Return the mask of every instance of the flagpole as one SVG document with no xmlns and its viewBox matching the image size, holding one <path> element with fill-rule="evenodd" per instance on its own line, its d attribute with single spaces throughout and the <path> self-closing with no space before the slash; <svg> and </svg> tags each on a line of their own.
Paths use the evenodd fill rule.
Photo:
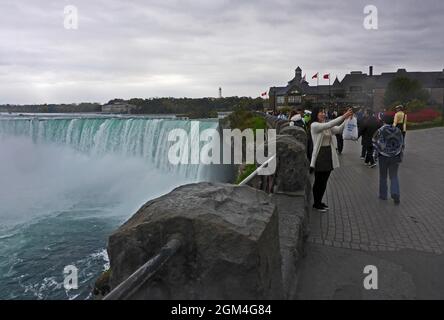
<svg viewBox="0 0 444 320">
<path fill-rule="evenodd" d="M 328 77 L 329 79 L 329 102 L 331 105 L 331 86 L 330 73 Z"/>
</svg>

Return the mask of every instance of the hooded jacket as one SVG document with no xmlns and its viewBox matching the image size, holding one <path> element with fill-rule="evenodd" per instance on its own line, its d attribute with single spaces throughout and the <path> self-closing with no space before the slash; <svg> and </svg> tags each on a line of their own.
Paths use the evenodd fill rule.
<svg viewBox="0 0 444 320">
<path fill-rule="evenodd" d="M 386 124 L 377 130 L 373 138 L 373 145 L 377 154 L 387 157 L 395 157 L 401 154 L 403 150 L 404 146 L 404 140 L 403 135 L 400 129 L 391 125 Z"/>
</svg>

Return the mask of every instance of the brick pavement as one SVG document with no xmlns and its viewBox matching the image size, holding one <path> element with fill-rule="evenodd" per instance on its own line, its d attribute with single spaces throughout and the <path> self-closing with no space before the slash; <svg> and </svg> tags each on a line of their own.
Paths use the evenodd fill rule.
<svg viewBox="0 0 444 320">
<path fill-rule="evenodd" d="M 328 213 L 320 213 L 314 210 L 311 216 L 309 242 L 333 247 L 371 251 L 396 251 L 402 249 L 412 249 L 441 255 L 444 251 L 444 169 L 444 127 L 407 132 L 405 157 L 399 171 L 401 190 L 401 205 L 395 206 L 392 200 L 383 201 L 378 199 L 378 167 L 371 169 L 367 168 L 360 159 L 360 142 L 346 141 L 341 159 L 341 168 L 335 170 L 330 178 L 325 200 L 330 208 Z"/>
</svg>

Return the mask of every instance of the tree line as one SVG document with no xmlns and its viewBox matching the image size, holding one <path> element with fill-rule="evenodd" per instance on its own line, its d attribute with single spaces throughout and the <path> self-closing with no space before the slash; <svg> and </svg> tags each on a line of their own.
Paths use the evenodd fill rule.
<svg viewBox="0 0 444 320">
<path fill-rule="evenodd" d="M 235 97 L 215 98 L 170 98 L 172 97 L 144 99 L 136 98 L 127 100 L 119 99 L 114 99 L 108 102 L 109 104 L 126 103 L 136 106 L 132 113 L 139 114 L 176 114 L 188 116 L 192 118 L 211 117 L 217 117 L 217 112 L 226 111 L 231 111 L 237 108 L 241 108 L 247 110 L 262 110 L 264 101 L 262 98 L 241 97 L 233 96 Z"/>
<path fill-rule="evenodd" d="M 231 111 L 237 108 L 248 110 L 263 110 L 264 99 L 260 98 L 242 97 L 233 96 L 235 97 L 215 98 L 174 98 L 170 97 L 160 98 L 152 98 L 148 99 L 134 98 L 128 100 L 120 99 L 112 99 L 106 104 L 129 104 L 134 106 L 130 112 L 134 114 L 172 114 L 188 116 L 192 118 L 217 117 L 217 112 L 226 111 Z M 0 105 L 0 112 L 25 112 L 46 113 L 79 112 L 100 112 L 102 105 L 98 103 L 81 103 L 79 104 L 44 104 L 22 105 Z"/>
</svg>

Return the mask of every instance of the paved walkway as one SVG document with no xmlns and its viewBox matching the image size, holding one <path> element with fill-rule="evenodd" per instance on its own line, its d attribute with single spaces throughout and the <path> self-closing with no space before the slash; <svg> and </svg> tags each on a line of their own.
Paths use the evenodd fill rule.
<svg viewBox="0 0 444 320">
<path fill-rule="evenodd" d="M 327 214 L 313 213 L 311 223 L 311 236 L 309 241 L 314 243 L 343 248 L 349 248 L 370 251 L 409 249 L 442 254 L 444 250 L 444 128 L 409 132 L 406 141 L 406 151 L 403 162 L 400 167 L 401 205 L 395 207 L 392 200 L 384 201 L 378 199 L 378 167 L 371 169 L 367 168 L 360 159 L 360 142 L 346 141 L 341 163 L 342 167 L 334 171 L 330 179 L 326 197 L 331 211 Z"/>
<path fill-rule="evenodd" d="M 346 141 L 341 160 L 341 168 L 334 171 L 329 181 L 326 198 L 331 210 L 327 213 L 313 212 L 310 223 L 311 229 L 309 239 L 307 259 L 303 262 L 299 298 L 412 298 L 435 297 L 444 298 L 444 252 L 444 127 L 408 132 L 406 140 L 406 152 L 400 168 L 401 204 L 396 207 L 392 200 L 384 201 L 378 199 L 378 167 L 371 169 L 366 167 L 360 159 L 360 142 Z M 386 289 L 370 296 L 362 287 L 362 267 L 372 262 L 384 267 L 386 279 Z M 316 283 L 320 273 L 330 286 Z M 427 287 L 422 282 L 426 278 L 435 283 Z M 443 276 L 436 270 L 443 270 Z M 439 268 L 431 273 L 437 265 Z"/>
</svg>

